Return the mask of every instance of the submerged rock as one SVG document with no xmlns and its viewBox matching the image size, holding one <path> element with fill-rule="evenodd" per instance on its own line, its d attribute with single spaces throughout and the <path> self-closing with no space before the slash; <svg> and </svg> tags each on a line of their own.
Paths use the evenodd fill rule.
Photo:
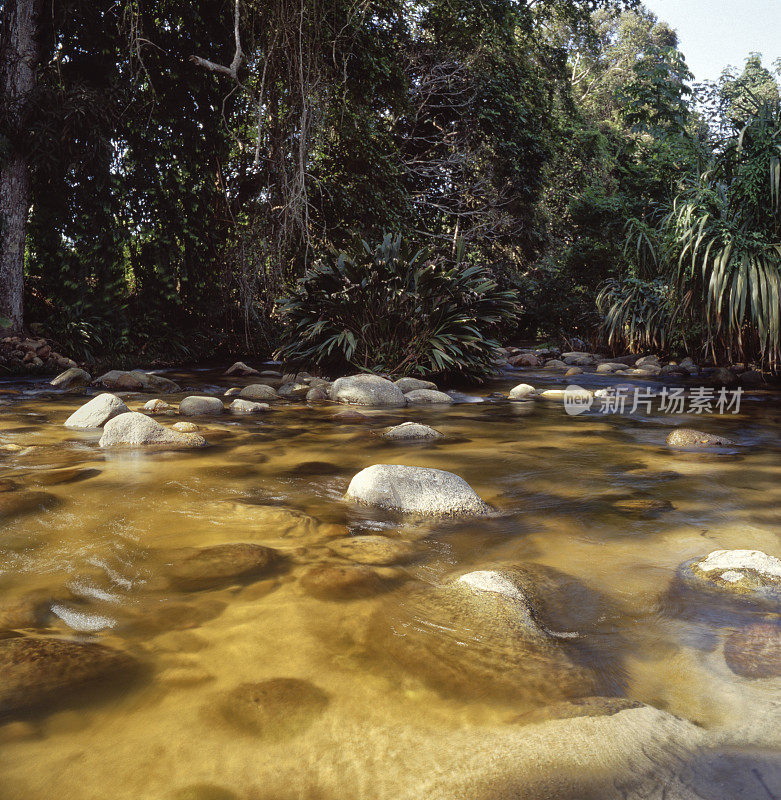
<svg viewBox="0 0 781 800">
<path fill-rule="evenodd" d="M 388 565 L 405 563 L 415 558 L 417 554 L 417 548 L 411 543 L 378 535 L 362 535 L 342 538 L 329 542 L 327 546 L 330 551 L 337 555 L 362 564 L 375 565 Z"/>
<path fill-rule="evenodd" d="M 327 600 L 350 600 L 374 596 L 383 592 L 388 588 L 388 584 L 377 571 L 367 566 L 347 566 L 332 564 L 323 564 L 311 568 L 300 578 L 300 584 L 305 593 L 318 599 Z"/>
<path fill-rule="evenodd" d="M 679 448 L 696 448 L 719 447 L 726 447 L 734 445 L 733 441 L 726 438 L 687 428 L 677 428 L 667 436 L 666 441 L 668 446 Z"/>
<path fill-rule="evenodd" d="M 269 410 L 270 406 L 266 403 L 255 402 L 239 398 L 237 398 L 230 404 L 229 408 L 231 412 L 244 414 L 253 413 L 257 413 Z"/>
<path fill-rule="evenodd" d="M 443 434 L 428 426 L 409 421 L 388 428 L 382 433 L 383 438 L 393 440 L 429 440 L 442 438 Z"/>
<path fill-rule="evenodd" d="M 667 500 L 650 498 L 629 498 L 616 501 L 613 503 L 613 507 L 620 511 L 630 514 L 646 517 L 652 517 L 667 511 L 673 510 L 673 506 L 671 502 Z"/>
<path fill-rule="evenodd" d="M 733 672 L 743 677 L 755 679 L 763 679 L 781 676 L 781 625 L 775 620 L 750 625 L 743 629 L 732 632 L 726 639 L 724 646 L 724 655 L 726 663 Z"/>
<path fill-rule="evenodd" d="M 82 406 L 69 416 L 63 425 L 73 428 L 99 428 L 104 426 L 106 422 L 112 418 L 129 411 L 127 405 L 120 399 L 109 393 L 101 393 Z"/>
<path fill-rule="evenodd" d="M 350 409 L 348 410 L 341 411 L 331 415 L 334 421 L 346 423 L 361 423 L 369 421 L 370 418 L 366 415 L 360 412 Z"/>
<path fill-rule="evenodd" d="M 50 616 L 49 608 L 53 600 L 51 593 L 43 591 L 35 591 L 0 603 L 0 629 L 19 629 L 41 627 Z"/>
<path fill-rule="evenodd" d="M 442 516 L 482 516 L 488 514 L 491 509 L 462 478 L 452 473 L 437 469 L 397 465 L 384 465 L 380 464 L 366 468 L 353 477 L 347 490 L 346 498 L 364 504 L 403 512 Z"/>
<path fill-rule="evenodd" d="M 219 696 L 217 703 L 217 709 L 221 717 L 232 726 L 244 732 L 274 741 L 283 740 L 304 732 L 325 710 L 329 702 L 328 694 L 308 681 L 292 678 L 275 678 L 261 682 L 241 684 Z"/>
<path fill-rule="evenodd" d="M 451 404 L 454 402 L 453 398 L 443 392 L 429 389 L 418 389 L 406 393 L 404 396 L 409 405 L 432 404 Z"/>
<path fill-rule="evenodd" d="M 266 384 L 252 384 L 243 388 L 239 393 L 240 398 L 253 401 L 261 401 L 278 400 L 280 395 L 270 386 Z"/>
<path fill-rule="evenodd" d="M 63 389 L 70 389 L 84 387 L 88 386 L 91 382 L 92 378 L 90 374 L 84 370 L 77 367 L 71 367 L 58 375 L 50 381 L 50 385 Z"/>
<path fill-rule="evenodd" d="M 0 522 L 16 517 L 42 510 L 56 505 L 58 501 L 56 496 L 45 492 L 35 491 L 5 491 L 0 493 Z"/>
<path fill-rule="evenodd" d="M 689 560 L 679 567 L 676 577 L 677 581 L 693 592 L 741 603 L 748 603 L 769 608 L 775 611 L 781 611 L 781 560 L 757 550 L 717 550 L 707 556 Z"/>
<path fill-rule="evenodd" d="M 25 637 L 15 637 L 0 641 L 0 718 L 28 709 L 47 708 L 63 700 L 68 693 L 108 679 L 117 680 L 128 675 L 135 666 L 135 661 L 128 654 L 93 643 L 67 641 L 56 639 Z"/>
<path fill-rule="evenodd" d="M 383 406 L 398 407 L 405 406 L 407 402 L 403 392 L 396 384 L 377 375 L 365 374 L 360 374 L 337 379 L 332 385 L 330 393 L 332 400 L 343 403 L 370 406 Z"/>
<path fill-rule="evenodd" d="M 207 445 L 206 440 L 198 434 L 192 433 L 184 433 L 163 427 L 158 422 L 143 414 L 136 412 L 127 412 L 109 420 L 106 424 L 99 442 L 99 446 L 104 448 L 116 446 L 143 446 L 200 447 Z"/>
<path fill-rule="evenodd" d="M 448 693 L 477 698 L 489 696 L 520 700 L 536 705 L 560 699 L 610 693 L 602 671 L 591 670 L 581 663 L 570 632 L 554 632 L 555 618 L 545 619 L 545 607 L 535 601 L 550 588 L 566 589 L 566 583 L 555 586 L 560 574 L 553 571 L 546 578 L 543 591 L 532 586 L 539 569 L 526 572 L 519 568 L 515 570 L 478 570 L 451 579 L 440 585 L 419 587 L 400 600 L 395 597 L 375 615 L 370 633 L 370 645 L 379 647 L 385 655 L 436 688 Z M 576 602 L 577 594 L 566 602 Z"/>
<path fill-rule="evenodd" d="M 179 414 L 185 416 L 220 415 L 224 412 L 224 407 L 222 402 L 219 398 L 206 396 L 187 396 L 179 403 Z"/>
<path fill-rule="evenodd" d="M 433 390 L 439 390 L 436 384 L 432 382 L 410 377 L 405 377 L 399 379 L 394 382 L 404 394 L 416 390 L 426 389 Z"/>
<path fill-rule="evenodd" d="M 187 552 L 179 559 L 172 563 L 167 572 L 170 582 L 179 589 L 190 590 L 211 589 L 267 574 L 276 568 L 281 561 L 277 550 L 259 545 L 243 543 L 233 543 L 208 547 Z"/>
</svg>

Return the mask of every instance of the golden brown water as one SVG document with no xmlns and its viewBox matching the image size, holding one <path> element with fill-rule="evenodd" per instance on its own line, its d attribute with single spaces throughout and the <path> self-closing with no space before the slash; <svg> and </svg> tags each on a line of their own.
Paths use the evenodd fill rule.
<svg viewBox="0 0 781 800">
<path fill-rule="evenodd" d="M 404 635 L 405 624 L 426 624 L 406 605 L 410 587 L 434 582 L 451 573 L 528 563 L 548 565 L 577 578 L 600 599 L 600 615 L 590 621 L 590 665 L 621 695 L 670 712 L 718 734 L 733 748 L 777 748 L 779 681 L 740 679 L 725 666 L 720 644 L 733 623 L 707 613 L 681 616 L 670 607 L 666 592 L 678 564 L 720 548 L 758 549 L 779 557 L 779 507 L 781 503 L 781 418 L 777 396 L 764 392 L 744 399 L 741 415 L 720 417 L 568 417 L 559 404 L 488 402 L 389 411 L 361 410 L 371 418 L 357 425 L 333 420 L 335 405 L 283 404 L 262 417 L 197 419 L 211 447 L 193 451 L 99 450 L 99 432 L 72 431 L 61 426 L 84 396 L 0 395 L 0 444 L 22 445 L 24 451 L 0 451 L 0 477 L 55 498 L 49 508 L 3 522 L 0 534 L 0 602 L 9 605 L 35 591 L 46 597 L 72 625 L 106 628 L 76 634 L 65 621 L 49 615 L 43 633 L 104 643 L 133 653 L 147 669 L 132 685 L 0 727 L 0 800 L 115 798 L 335 800 L 426 796 L 415 789 L 429 771 L 448 773 L 452 749 L 525 729 L 517 722 L 557 699 L 554 685 L 514 698 L 485 692 L 479 683 L 452 692 L 398 661 L 386 649 L 388 635 Z M 499 513 L 474 521 L 409 521 L 351 506 L 341 499 L 351 475 L 376 462 L 443 468 L 464 477 Z M 415 543 L 416 560 L 384 572 L 388 590 L 362 599 L 328 600 L 307 595 L 299 578 L 315 564 L 348 563 L 327 549 L 331 539 L 373 532 Z M 288 557 L 288 567 L 267 578 L 204 591 L 175 591 L 162 578 L 180 549 L 236 542 L 267 544 Z M 321 691 L 312 713 L 299 724 L 293 712 L 269 731 L 242 727 L 223 710 L 226 696 L 238 685 L 282 678 L 302 679 Z M 720 455 L 675 453 L 664 447 L 664 439 L 672 425 L 685 424 L 730 436 L 743 445 L 734 452 Z M 430 424 L 446 435 L 434 443 L 385 443 L 375 432 L 409 419 Z M 613 504 L 628 497 L 668 500 L 674 508 L 651 518 L 623 512 Z M 183 380 L 193 387 L 217 380 L 200 372 Z M 488 783 L 463 796 L 496 799 Z M 577 624 L 580 610 L 559 599 L 563 614 Z M 483 391 L 507 390 L 519 380 L 506 380 Z M 148 397 L 132 396 L 127 403 L 137 410 Z"/>
</svg>

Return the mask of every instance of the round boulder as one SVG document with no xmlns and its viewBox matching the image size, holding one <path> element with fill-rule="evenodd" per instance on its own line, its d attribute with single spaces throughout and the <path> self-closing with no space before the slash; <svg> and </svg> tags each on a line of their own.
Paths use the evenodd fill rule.
<svg viewBox="0 0 781 800">
<path fill-rule="evenodd" d="M 395 381 L 396 386 L 405 394 L 412 391 L 424 389 L 437 390 L 438 388 L 436 384 L 432 382 L 410 377 L 404 377 Z"/>
<path fill-rule="evenodd" d="M 398 441 L 423 440 L 430 440 L 442 438 L 443 434 L 428 426 L 409 421 L 388 428 L 382 433 L 383 438 Z"/>
<path fill-rule="evenodd" d="M 175 413 L 174 407 L 160 399 L 152 399 L 145 403 L 142 409 L 145 413 L 156 415 L 169 415 Z"/>
<path fill-rule="evenodd" d="M 776 621 L 771 621 L 751 624 L 744 629 L 735 631 L 727 636 L 724 646 L 724 655 L 726 663 L 735 674 L 752 679 L 772 678 L 781 676 L 781 625 Z"/>
<path fill-rule="evenodd" d="M 69 416 L 64 425 L 71 428 L 99 428 L 104 426 L 106 422 L 118 415 L 128 412 L 129 408 L 122 400 L 109 393 L 101 393 L 82 406 Z"/>
<path fill-rule="evenodd" d="M 105 448 L 116 446 L 159 446 L 182 447 L 201 447 L 207 444 L 206 440 L 198 434 L 192 433 L 183 433 L 163 427 L 158 422 L 147 416 L 137 412 L 128 412 L 112 418 L 106 424 L 99 442 L 99 446 Z"/>
<path fill-rule="evenodd" d="M 271 407 L 266 403 L 260 403 L 238 398 L 230 404 L 229 409 L 234 413 L 248 414 L 249 413 L 259 413 L 267 410 Z"/>
<path fill-rule="evenodd" d="M 219 398 L 204 396 L 190 396 L 183 399 L 179 405 L 179 415 L 188 416 L 219 415 L 224 412 L 224 407 L 222 402 Z"/>
<path fill-rule="evenodd" d="M 404 396 L 409 405 L 434 404 L 451 404 L 454 402 L 453 398 L 446 394 L 437 390 L 427 389 L 417 389 L 406 393 Z"/>
<path fill-rule="evenodd" d="M 508 362 L 511 366 L 518 367 L 536 367 L 541 366 L 542 362 L 535 354 L 526 352 L 517 354 L 508 358 Z"/>
<path fill-rule="evenodd" d="M 84 370 L 76 367 L 71 367 L 51 380 L 50 385 L 62 389 L 73 389 L 88 386 L 92 380 L 91 375 Z"/>
<path fill-rule="evenodd" d="M 178 421 L 172 425 L 172 429 L 182 433 L 192 433 L 196 432 L 200 430 L 199 426 L 191 422 L 185 421 Z"/>
<path fill-rule="evenodd" d="M 240 398 L 253 401 L 261 401 L 278 400 L 279 396 L 275 390 L 270 386 L 266 384 L 252 384 L 243 388 L 239 393 Z"/>
<path fill-rule="evenodd" d="M 398 407 L 405 406 L 407 401 L 403 392 L 396 384 L 377 375 L 363 374 L 338 378 L 331 387 L 331 399 L 341 403 L 370 406 L 379 406 Z"/>
<path fill-rule="evenodd" d="M 536 606 L 533 592 L 528 591 L 521 574 L 511 571 L 479 570 L 448 580 L 441 585 L 417 587 L 402 599 L 394 597 L 373 617 L 370 641 L 383 655 L 441 691 L 474 698 L 499 697 L 539 705 L 558 700 L 611 693 L 603 672 L 583 666 L 573 632 L 555 633 Z"/>
<path fill-rule="evenodd" d="M 535 395 L 536 391 L 535 387 L 528 384 L 522 383 L 512 388 L 509 394 L 509 399 L 516 400 L 526 399 Z"/>
<path fill-rule="evenodd" d="M 442 516 L 485 516 L 492 510 L 461 477 L 443 470 L 411 466 L 378 464 L 368 467 L 353 477 L 347 490 L 346 498 L 362 504 L 408 513 Z"/>
<path fill-rule="evenodd" d="M 724 600 L 757 605 L 781 612 L 781 560 L 758 550 L 716 550 L 705 556 L 687 561 L 679 567 L 676 577 L 686 588 L 696 593 Z"/>
</svg>

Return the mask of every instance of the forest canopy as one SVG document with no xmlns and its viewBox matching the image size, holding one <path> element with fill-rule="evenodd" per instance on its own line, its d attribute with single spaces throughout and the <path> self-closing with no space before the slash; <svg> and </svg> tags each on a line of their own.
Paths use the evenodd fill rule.
<svg viewBox="0 0 781 800">
<path fill-rule="evenodd" d="M 717 84 L 695 84 L 673 30 L 642 5 L 630 0 L 185 0 L 4 0 L 0 49 L 3 101 L 0 117 L 0 237 L 0 326 L 20 330 L 26 325 L 56 340 L 77 359 L 132 363 L 185 360 L 225 352 L 296 352 L 290 306 L 326 263 L 371 265 L 361 255 L 400 235 L 413 264 L 397 284 L 412 293 L 409 275 L 423 263 L 450 278 L 430 297 L 450 297 L 455 321 L 469 312 L 464 280 L 493 293 L 502 312 L 485 314 L 490 331 L 475 323 L 462 337 L 603 340 L 618 350 L 652 347 L 777 366 L 781 355 L 781 249 L 779 65 L 764 65 L 760 53 L 747 54 L 745 66 L 727 67 Z M 328 326 L 342 361 L 351 352 L 342 307 L 308 334 L 324 359 L 317 331 Z M 351 266 L 341 293 L 359 291 L 361 268 Z M 432 348 L 458 361 L 463 346 Z"/>
</svg>

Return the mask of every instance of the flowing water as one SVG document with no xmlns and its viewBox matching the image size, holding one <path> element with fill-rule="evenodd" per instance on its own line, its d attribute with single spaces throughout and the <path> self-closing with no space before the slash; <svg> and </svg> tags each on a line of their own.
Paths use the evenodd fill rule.
<svg viewBox="0 0 781 800">
<path fill-rule="evenodd" d="M 520 382 L 518 375 L 493 382 L 478 401 L 439 407 L 363 411 L 367 420 L 335 420 L 339 405 L 277 404 L 268 414 L 196 420 L 211 447 L 190 451 L 100 450 L 99 431 L 68 430 L 61 424 L 86 398 L 46 392 L 42 383 L 5 383 L 0 398 L 0 445 L 20 445 L 0 451 L 0 487 L 14 493 L 40 492 L 38 506 L 0 522 L 0 611 L 42 604 L 41 620 L 1 635 L 46 635 L 104 644 L 133 654 L 144 670 L 85 697 L 26 713 L 0 727 L 0 799 L 233 800 L 338 800 L 434 796 L 418 788 L 433 774 L 442 786 L 457 773 L 466 798 L 563 797 L 540 784 L 533 794 L 505 794 L 492 786 L 491 741 L 500 749 L 513 737 L 533 736 L 544 708 L 563 699 L 557 675 L 541 663 L 525 691 L 504 691 L 468 672 L 439 670 L 437 637 L 457 635 L 468 668 L 470 649 L 482 632 L 454 630 L 411 599 L 454 573 L 533 564 L 554 568 L 579 580 L 579 591 L 548 599 L 562 626 L 587 629 L 588 646 L 577 657 L 602 681 L 602 691 L 655 707 L 719 735 L 733 753 L 762 752 L 765 764 L 778 765 L 779 681 L 738 677 L 724 663 L 723 640 L 746 620 L 721 615 L 704 600 L 685 614 L 669 591 L 676 569 L 684 560 L 723 548 L 758 549 L 779 557 L 779 508 L 781 504 L 781 407 L 773 391 L 749 393 L 736 416 L 567 415 L 560 404 L 542 401 L 511 403 L 486 397 Z M 458 473 L 497 511 L 492 517 L 473 520 L 412 520 L 353 506 L 342 499 L 351 475 L 376 462 L 434 467 Z M 315 566 L 351 563 L 328 547 L 337 539 L 370 533 L 410 544 L 402 564 L 378 566 L 376 588 L 350 600 L 310 592 L 301 577 Z M 180 587 L 165 578 L 190 548 L 238 542 L 269 545 L 284 554 L 284 567 L 260 578 L 203 589 Z M 684 453 L 665 448 L 666 433 L 681 423 L 730 437 L 740 446 L 720 453 Z M 427 443 L 385 442 L 376 432 L 409 419 L 435 426 L 445 438 Z M 240 687 L 258 683 L 268 695 L 268 714 L 247 720 Z M 169 376 L 203 393 L 230 385 L 209 371 Z M 751 767 L 756 783 L 745 797 L 778 797 L 778 773 Z M 673 508 L 645 515 L 620 503 L 633 499 L 669 501 Z M 523 381 L 550 386 L 553 379 L 523 374 Z M 403 657 L 404 637 L 414 643 L 414 658 Z M 137 410 L 148 397 L 130 395 L 127 404 Z M 548 775 L 557 774 L 556 751 L 551 750 Z M 477 756 L 477 765 L 464 766 L 463 750 Z"/>
</svg>

